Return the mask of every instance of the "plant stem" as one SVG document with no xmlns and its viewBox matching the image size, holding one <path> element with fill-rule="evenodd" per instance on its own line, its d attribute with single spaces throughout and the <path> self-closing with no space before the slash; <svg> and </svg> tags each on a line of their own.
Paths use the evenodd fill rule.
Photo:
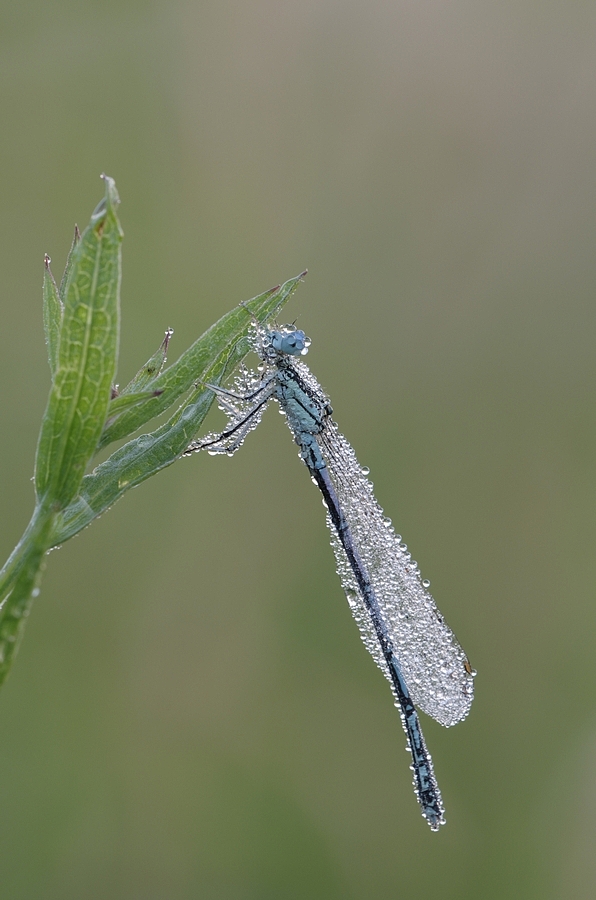
<svg viewBox="0 0 596 900">
<path fill-rule="evenodd" d="M 49 547 L 51 530 L 55 519 L 55 511 L 42 503 L 37 505 L 30 522 L 21 539 L 0 573 L 0 685 L 4 681 L 19 645 L 21 634 L 39 583 L 44 557 Z"/>
</svg>

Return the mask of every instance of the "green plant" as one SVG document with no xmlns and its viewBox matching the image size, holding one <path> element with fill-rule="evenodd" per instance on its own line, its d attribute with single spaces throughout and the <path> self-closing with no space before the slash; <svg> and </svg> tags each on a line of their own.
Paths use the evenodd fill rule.
<svg viewBox="0 0 596 900">
<path fill-rule="evenodd" d="M 47 256 L 43 289 L 43 317 L 52 382 L 39 436 L 35 469 L 36 504 L 31 521 L 0 574 L 0 685 L 4 681 L 17 651 L 33 598 L 38 594 L 45 553 L 67 541 L 116 502 L 127 491 L 177 460 L 195 436 L 215 397 L 206 384 L 219 383 L 229 375 L 250 349 L 247 337 L 252 317 L 263 323 L 276 316 L 303 276 L 298 276 L 234 309 L 209 328 L 174 364 L 164 369 L 170 332 L 154 354 L 119 394 L 114 388 L 119 342 L 122 231 L 116 213 L 119 200 L 114 181 L 105 175 L 105 194 L 82 235 L 77 229 L 60 286 L 54 281 Z M 154 431 L 129 440 L 89 473 L 84 474 L 95 452 L 129 436 L 178 402 L 178 407 L 168 420 Z"/>
</svg>

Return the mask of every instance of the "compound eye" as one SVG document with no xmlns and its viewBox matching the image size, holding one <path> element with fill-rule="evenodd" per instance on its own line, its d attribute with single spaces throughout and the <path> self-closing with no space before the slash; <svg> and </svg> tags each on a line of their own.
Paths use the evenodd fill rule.
<svg viewBox="0 0 596 900">
<path fill-rule="evenodd" d="M 304 355 L 306 349 L 310 343 L 304 332 L 300 330 L 295 330 L 285 336 L 285 344 L 284 351 L 291 355 Z"/>
</svg>

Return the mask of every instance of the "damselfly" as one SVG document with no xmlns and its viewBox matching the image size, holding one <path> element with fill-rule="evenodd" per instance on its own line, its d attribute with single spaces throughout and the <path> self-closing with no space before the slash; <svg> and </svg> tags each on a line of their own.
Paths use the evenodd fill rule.
<svg viewBox="0 0 596 900">
<path fill-rule="evenodd" d="M 242 369 L 232 391 L 209 384 L 217 395 L 220 407 L 228 416 L 228 424 L 220 434 L 212 434 L 190 445 L 186 453 L 205 449 L 212 454 L 233 454 L 252 430 L 256 428 L 270 399 L 276 400 L 285 415 L 301 457 L 322 494 L 342 585 L 366 646 L 391 685 L 400 714 L 412 759 L 413 783 L 423 815 L 435 832 L 445 821 L 443 803 L 417 715 L 416 706 L 443 725 L 452 726 L 467 716 L 473 697 L 473 671 L 466 656 L 438 610 L 412 557 L 375 500 L 367 470 L 359 465 L 354 452 L 333 421 L 329 400 L 307 366 L 297 358 L 307 353 L 310 342 L 303 332 L 289 325 L 269 330 L 254 323 L 253 347 L 263 361 L 257 373 Z"/>
</svg>

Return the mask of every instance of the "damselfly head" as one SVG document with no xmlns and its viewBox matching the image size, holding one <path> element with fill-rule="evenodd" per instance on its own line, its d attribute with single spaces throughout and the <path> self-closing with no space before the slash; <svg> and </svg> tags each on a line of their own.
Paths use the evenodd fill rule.
<svg viewBox="0 0 596 900">
<path fill-rule="evenodd" d="M 295 356 L 300 355 L 306 355 L 311 342 L 304 332 L 292 326 L 285 326 L 280 329 L 269 331 L 269 340 L 271 348 L 277 353 Z"/>
</svg>

